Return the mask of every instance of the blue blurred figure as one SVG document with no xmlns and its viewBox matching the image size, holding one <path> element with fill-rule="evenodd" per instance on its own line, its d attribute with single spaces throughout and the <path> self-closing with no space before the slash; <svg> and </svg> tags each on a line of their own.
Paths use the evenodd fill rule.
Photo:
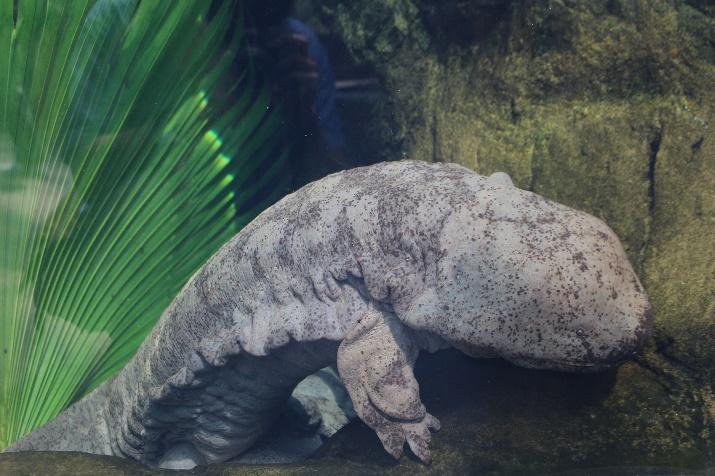
<svg viewBox="0 0 715 476">
<path fill-rule="evenodd" d="M 291 16 L 294 2 L 290 0 L 250 0 L 246 9 L 248 26 L 255 29 L 253 46 L 259 51 L 259 58 L 277 97 L 286 109 L 287 121 L 285 131 L 295 150 L 293 160 L 294 188 L 346 167 L 343 150 L 345 141 L 335 102 L 335 80 L 327 52 L 316 35 L 308 26 Z"/>
</svg>

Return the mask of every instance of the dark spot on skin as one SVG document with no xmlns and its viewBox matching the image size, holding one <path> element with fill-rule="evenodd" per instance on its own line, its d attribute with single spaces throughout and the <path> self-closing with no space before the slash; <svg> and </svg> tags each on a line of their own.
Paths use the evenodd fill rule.
<svg viewBox="0 0 715 476">
<path fill-rule="evenodd" d="M 587 271 L 589 269 L 586 263 L 586 258 L 582 251 L 578 251 L 580 252 L 575 253 L 572 257 L 574 264 L 578 264 L 579 265 L 579 269 L 583 272 Z"/>
</svg>

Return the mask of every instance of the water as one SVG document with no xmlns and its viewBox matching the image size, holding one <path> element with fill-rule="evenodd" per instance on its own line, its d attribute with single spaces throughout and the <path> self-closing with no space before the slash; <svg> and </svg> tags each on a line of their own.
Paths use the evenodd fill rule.
<svg viewBox="0 0 715 476">
<path fill-rule="evenodd" d="M 0 0 L 0 449 L 42 425 L 111 377 L 127 363 L 185 283 L 218 248 L 277 200 L 308 183 L 341 170 L 404 158 L 459 163 L 481 174 L 508 172 L 516 186 L 602 218 L 618 235 L 653 304 L 656 332 L 641 354 L 613 371 L 583 376 L 520 369 L 502 360 L 471 360 L 454 351 L 419 358 L 417 377 L 423 402 L 442 422 L 442 430 L 432 436 L 433 463 L 424 467 L 409 451 L 396 463 L 356 415 L 338 377 L 326 377 L 274 412 L 277 419 L 247 456 L 231 464 L 284 464 L 274 471 L 471 474 L 712 474 L 713 463 L 715 350 L 712 346 L 715 257 L 710 237 L 715 230 L 715 150 L 712 142 L 715 12 L 706 1 L 515 2 L 507 0 L 415 0 L 183 1 L 170 6 L 158 0 Z M 0 472 L 23 472 L 31 463 L 54 469 L 76 464 L 72 457 L 2 455 Z M 89 467 L 125 464 L 84 458 Z"/>
</svg>

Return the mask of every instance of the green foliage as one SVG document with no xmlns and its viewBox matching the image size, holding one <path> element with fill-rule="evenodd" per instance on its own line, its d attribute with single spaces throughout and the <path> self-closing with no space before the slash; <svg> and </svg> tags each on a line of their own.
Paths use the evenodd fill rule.
<svg viewBox="0 0 715 476">
<path fill-rule="evenodd" d="M 0 0 L 0 449 L 40 425 L 124 366 L 184 282 L 218 247 L 282 193 L 288 182 L 285 152 L 275 139 L 280 117 L 270 106 L 270 95 L 247 61 L 236 62 L 242 31 L 235 2 L 147 0 Z"/>
</svg>

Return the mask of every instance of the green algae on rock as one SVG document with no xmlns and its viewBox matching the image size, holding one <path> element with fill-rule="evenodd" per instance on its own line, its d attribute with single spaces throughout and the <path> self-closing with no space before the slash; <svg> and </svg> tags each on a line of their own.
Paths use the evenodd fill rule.
<svg viewBox="0 0 715 476">
<path fill-rule="evenodd" d="M 378 148 L 396 157 L 458 162 L 486 175 L 499 170 L 509 173 L 517 185 L 603 218 L 619 234 L 651 297 L 656 321 L 655 337 L 647 353 L 618 372 L 612 394 L 593 415 L 610 421 L 578 439 L 559 437 L 556 429 L 547 441 L 564 454 L 598 463 L 603 454 L 596 443 L 618 434 L 623 447 L 639 448 L 642 463 L 665 464 L 668 453 L 683 464 L 715 460 L 715 410 L 713 388 L 715 381 L 715 193 L 715 10 L 709 2 L 694 0 L 599 0 L 591 2 L 560 0 L 515 2 L 507 0 L 447 0 L 438 3 L 419 0 L 330 0 L 323 3 L 320 21 L 338 32 L 357 60 L 369 62 L 385 82 L 386 99 L 373 113 L 383 132 Z M 646 384 L 654 391 L 661 387 L 660 397 L 627 389 Z M 514 451 L 527 451 L 526 442 L 514 435 Z M 569 424 L 558 418 L 551 424 L 566 429 Z M 514 423 L 504 414 L 504 431 Z M 640 426 L 643 432 L 627 431 Z"/>
</svg>

